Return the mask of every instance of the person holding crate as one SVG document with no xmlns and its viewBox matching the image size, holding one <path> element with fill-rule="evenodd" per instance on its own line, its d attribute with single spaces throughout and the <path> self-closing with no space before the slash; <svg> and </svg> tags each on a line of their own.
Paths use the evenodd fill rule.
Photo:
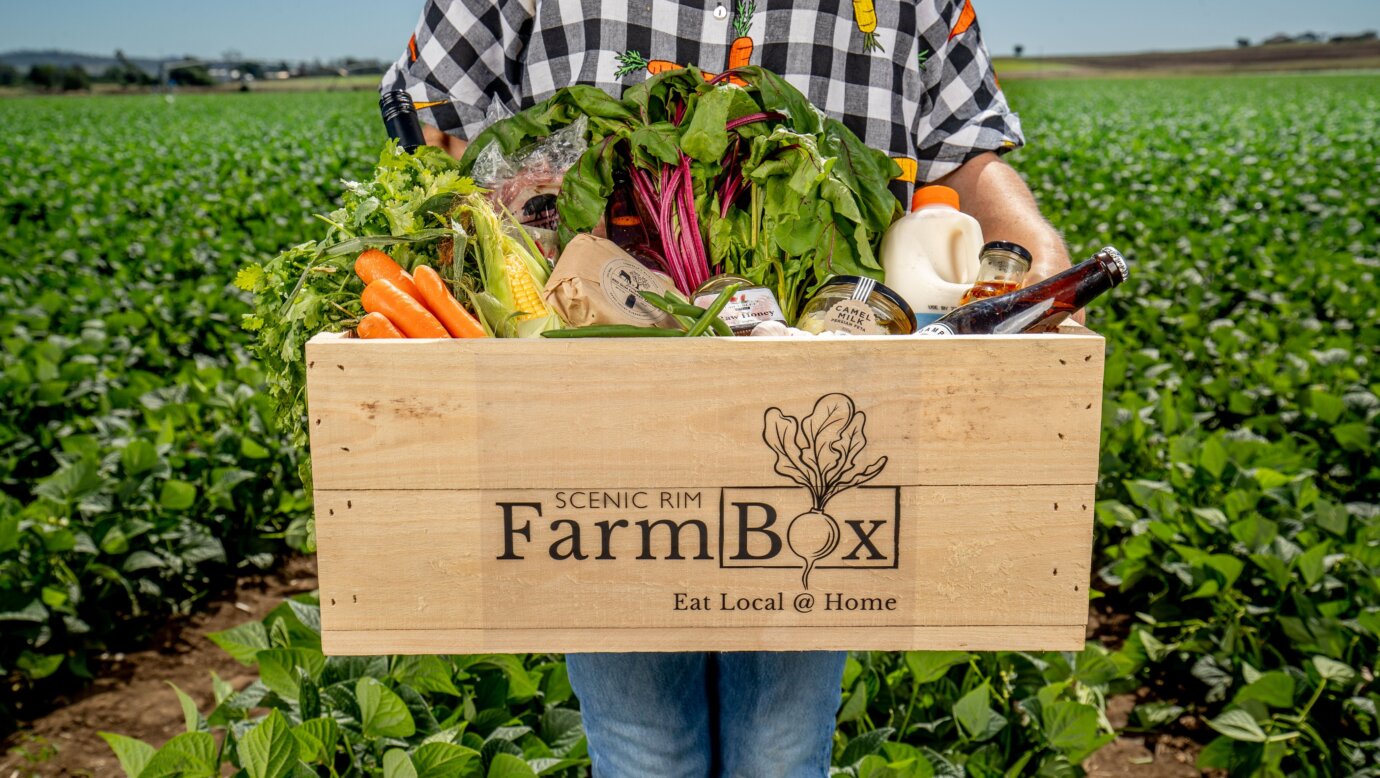
<svg viewBox="0 0 1380 778">
<path fill-rule="evenodd" d="M 405 52 L 382 79 L 381 90 L 406 90 L 418 107 L 427 141 L 457 156 L 485 127 L 576 83 L 596 86 L 618 98 L 626 87 L 662 71 L 693 63 L 706 72 L 757 64 L 780 75 L 870 145 L 891 154 L 903 172 L 891 187 L 905 203 L 915 184 L 939 183 L 954 189 L 987 238 L 1025 245 L 1033 255 L 1028 284 L 1068 268 L 1068 252 L 1059 233 L 1043 218 L 1029 188 L 999 156 L 1024 144 L 1020 123 L 1001 91 L 970 0 L 918 0 L 910 2 L 791 0 L 651 0 L 637 4 L 599 0 L 428 0 Z M 730 653 L 570 654 L 567 658 L 570 679 L 581 703 L 594 772 L 599 778 L 732 776 L 798 778 L 828 775 L 845 652 L 738 652 Z"/>
</svg>

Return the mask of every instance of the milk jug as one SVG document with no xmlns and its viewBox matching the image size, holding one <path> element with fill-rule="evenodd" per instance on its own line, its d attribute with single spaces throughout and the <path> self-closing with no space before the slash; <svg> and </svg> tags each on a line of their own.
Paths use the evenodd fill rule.
<svg viewBox="0 0 1380 778">
<path fill-rule="evenodd" d="M 881 250 L 886 285 L 900 294 L 913 309 L 921 328 L 957 307 L 962 297 L 977 279 L 983 238 L 979 223 L 972 217 L 959 211 L 959 196 L 953 189 L 942 186 L 928 186 L 916 190 L 912 202 L 912 211 L 893 224 L 884 235 Z"/>
</svg>

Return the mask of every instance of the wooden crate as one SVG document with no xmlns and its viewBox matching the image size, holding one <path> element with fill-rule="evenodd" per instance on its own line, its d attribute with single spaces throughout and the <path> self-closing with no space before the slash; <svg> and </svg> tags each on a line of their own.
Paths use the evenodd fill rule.
<svg viewBox="0 0 1380 778">
<path fill-rule="evenodd" d="M 1104 339 L 1077 326 L 1049 335 L 932 338 L 372 341 L 322 334 L 307 344 L 308 380 L 324 648 L 330 654 L 815 649 L 1079 649 L 1085 636 L 1101 405 Z M 813 493 L 870 467 L 873 478 L 828 498 L 823 517 L 812 513 Z M 795 448 L 781 464 L 769 438 L 802 443 L 791 422 L 819 433 L 806 443 L 819 463 Z"/>
</svg>

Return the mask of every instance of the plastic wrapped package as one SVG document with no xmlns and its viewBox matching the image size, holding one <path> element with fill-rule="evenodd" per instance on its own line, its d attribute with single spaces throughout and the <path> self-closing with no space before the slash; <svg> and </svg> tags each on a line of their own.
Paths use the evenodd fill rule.
<svg viewBox="0 0 1380 778">
<path fill-rule="evenodd" d="M 491 190 L 494 202 L 507 209 L 531 235 L 546 258 L 553 263 L 558 253 L 557 230 L 559 223 L 556 203 L 566 171 L 576 163 L 587 147 L 586 137 L 587 119 L 582 116 L 566 127 L 556 131 L 541 141 L 505 157 L 498 143 L 488 144 L 477 156 L 471 174 L 477 184 Z"/>
</svg>

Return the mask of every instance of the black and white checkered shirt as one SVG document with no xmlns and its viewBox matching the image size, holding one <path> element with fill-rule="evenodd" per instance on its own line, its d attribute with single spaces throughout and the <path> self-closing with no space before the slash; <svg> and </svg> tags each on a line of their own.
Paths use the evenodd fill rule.
<svg viewBox="0 0 1380 778">
<path fill-rule="evenodd" d="M 1003 151 L 1023 144 L 1019 120 L 1002 95 L 969 0 L 735 0 L 545 0 L 428 0 L 407 51 L 383 78 L 382 89 L 406 89 L 421 108 L 422 119 L 459 138 L 473 138 L 487 125 L 550 96 L 558 88 L 577 83 L 593 85 L 615 96 L 654 72 L 691 63 L 710 73 L 724 69 L 729 63 L 760 65 L 781 75 L 824 111 L 838 118 L 872 147 L 884 150 L 900 162 L 904 180 L 934 181 L 982 151 Z"/>
</svg>

